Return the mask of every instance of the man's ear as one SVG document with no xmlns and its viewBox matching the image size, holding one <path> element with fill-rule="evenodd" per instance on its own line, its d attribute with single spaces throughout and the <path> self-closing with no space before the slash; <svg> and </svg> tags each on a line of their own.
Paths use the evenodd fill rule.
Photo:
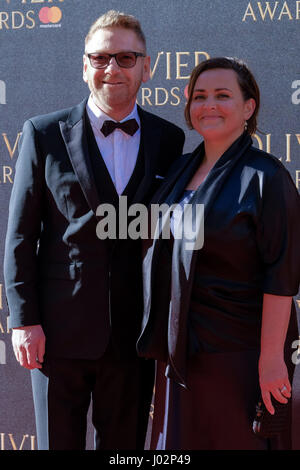
<svg viewBox="0 0 300 470">
<path fill-rule="evenodd" d="M 151 61 L 150 56 L 146 56 L 144 59 L 143 72 L 142 82 L 147 82 L 150 78 L 150 74 L 151 70 L 150 67 L 150 63 Z"/>
<path fill-rule="evenodd" d="M 86 82 L 88 81 L 86 72 L 87 68 L 87 58 L 85 54 L 83 56 L 83 78 L 84 82 L 88 83 Z"/>
</svg>

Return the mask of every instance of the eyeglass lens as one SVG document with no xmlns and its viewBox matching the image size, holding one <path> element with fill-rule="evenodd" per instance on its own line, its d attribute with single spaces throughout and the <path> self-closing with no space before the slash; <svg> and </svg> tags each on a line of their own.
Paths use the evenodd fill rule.
<svg viewBox="0 0 300 470">
<path fill-rule="evenodd" d="M 133 67 L 136 63 L 137 58 L 135 53 L 129 52 L 121 52 L 114 55 L 114 56 L 118 65 L 121 67 L 125 68 L 129 68 Z M 102 68 L 106 67 L 109 63 L 111 59 L 112 55 L 106 54 L 90 54 L 89 56 L 91 63 L 92 66 L 96 68 Z"/>
</svg>

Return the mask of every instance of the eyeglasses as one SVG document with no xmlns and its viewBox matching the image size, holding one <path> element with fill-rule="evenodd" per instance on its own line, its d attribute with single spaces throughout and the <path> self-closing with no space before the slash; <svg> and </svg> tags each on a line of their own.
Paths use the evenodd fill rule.
<svg viewBox="0 0 300 470">
<path fill-rule="evenodd" d="M 100 69 L 105 68 L 110 63 L 110 59 L 114 57 L 119 67 L 124 68 L 131 68 L 135 66 L 138 57 L 145 57 L 145 54 L 142 53 L 129 51 L 130 52 L 119 52 L 114 54 L 98 53 L 87 53 L 90 63 L 93 68 Z"/>
</svg>

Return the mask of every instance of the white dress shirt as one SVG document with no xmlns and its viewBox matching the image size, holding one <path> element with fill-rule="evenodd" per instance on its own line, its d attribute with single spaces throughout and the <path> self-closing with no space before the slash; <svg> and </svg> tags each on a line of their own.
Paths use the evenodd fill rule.
<svg viewBox="0 0 300 470">
<path fill-rule="evenodd" d="M 87 103 L 87 112 L 96 140 L 97 144 L 115 187 L 118 194 L 122 194 L 127 185 L 136 165 L 140 142 L 140 119 L 137 110 L 136 103 L 131 113 L 120 122 L 133 118 L 137 121 L 139 128 L 135 134 L 131 136 L 119 129 L 114 130 L 111 134 L 105 137 L 101 131 L 102 126 L 105 120 L 115 121 L 102 111 L 94 102 L 91 94 Z"/>
</svg>

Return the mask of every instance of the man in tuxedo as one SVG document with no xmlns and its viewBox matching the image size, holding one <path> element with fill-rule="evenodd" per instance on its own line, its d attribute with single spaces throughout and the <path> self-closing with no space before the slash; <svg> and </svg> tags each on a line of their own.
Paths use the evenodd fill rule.
<svg viewBox="0 0 300 470">
<path fill-rule="evenodd" d="M 137 357 L 136 342 L 141 324 L 142 312 L 141 241 L 128 238 L 101 239 L 96 235 L 97 207 L 102 204 L 112 204 L 118 213 L 119 196 L 126 196 L 128 204 L 147 203 L 173 160 L 181 154 L 184 141 L 184 132 L 171 123 L 145 111 L 135 104 L 140 84 L 148 80 L 150 73 L 150 59 L 147 55 L 145 39 L 139 23 L 134 17 L 110 10 L 92 25 L 86 39 L 83 60 L 83 78 L 90 90 L 89 98 L 72 108 L 29 119 L 24 125 L 11 198 L 5 252 L 5 280 L 14 352 L 20 364 L 31 371 L 39 449 L 85 449 L 87 413 L 91 402 L 96 449 L 130 449 L 143 448 L 152 389 L 152 363 Z"/>
</svg>

